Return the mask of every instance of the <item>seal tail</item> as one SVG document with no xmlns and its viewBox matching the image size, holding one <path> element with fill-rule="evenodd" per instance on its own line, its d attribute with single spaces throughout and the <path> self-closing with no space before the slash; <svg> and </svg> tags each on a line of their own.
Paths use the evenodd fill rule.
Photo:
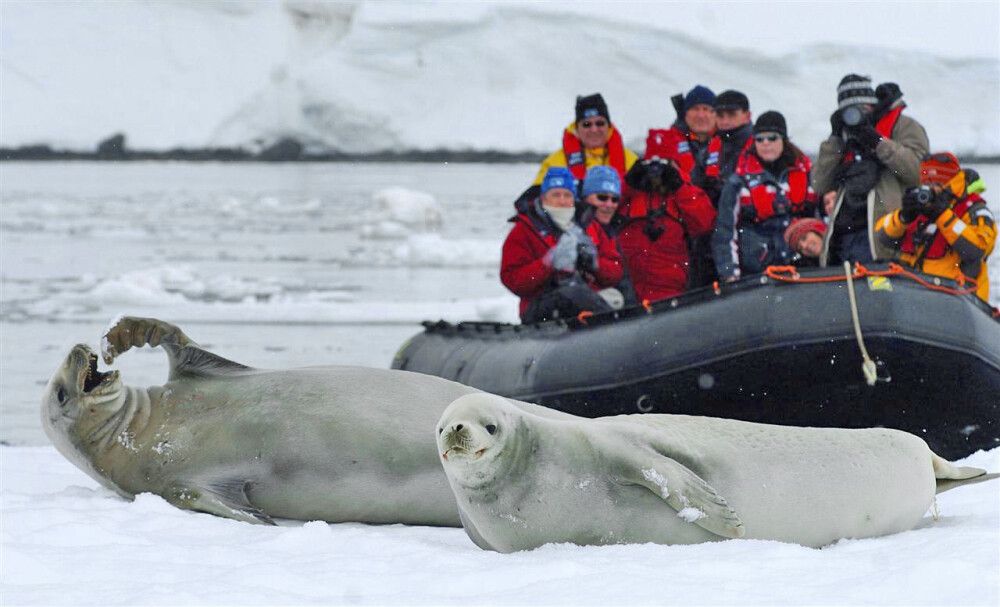
<svg viewBox="0 0 1000 607">
<path fill-rule="evenodd" d="M 1000 474 L 996 473 L 988 474 L 986 470 L 978 468 L 957 466 L 937 455 L 932 453 L 932 463 L 936 480 L 936 493 L 941 493 L 959 486 L 977 483 L 1000 478 Z"/>
</svg>

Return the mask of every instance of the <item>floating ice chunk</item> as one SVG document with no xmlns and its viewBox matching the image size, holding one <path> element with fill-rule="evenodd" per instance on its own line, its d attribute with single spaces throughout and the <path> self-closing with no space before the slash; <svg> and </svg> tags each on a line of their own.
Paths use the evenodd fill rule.
<svg viewBox="0 0 1000 607">
<path fill-rule="evenodd" d="M 442 223 L 442 211 L 434 197 L 430 194 L 399 187 L 390 187 L 377 192 L 372 196 L 376 211 L 386 219 L 402 223 L 415 228 L 427 230 L 433 230 L 439 228 Z"/>
</svg>

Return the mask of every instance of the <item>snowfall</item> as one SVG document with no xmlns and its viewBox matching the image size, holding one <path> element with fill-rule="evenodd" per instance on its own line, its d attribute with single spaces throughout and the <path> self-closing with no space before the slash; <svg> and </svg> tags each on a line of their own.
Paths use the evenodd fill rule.
<svg viewBox="0 0 1000 607">
<path fill-rule="evenodd" d="M 498 282 L 497 267 L 512 200 L 534 176 L 534 164 L 413 164 L 0 163 L 0 605 L 470 604 L 901 605 L 1000 605 L 1000 480 L 944 492 L 916 529 L 889 537 L 842 541 L 819 550 L 774 542 L 735 540 L 692 546 L 548 546 L 511 556 L 482 551 L 460 529 L 283 521 L 276 527 L 255 526 L 174 508 L 153 494 L 127 501 L 107 491 L 59 455 L 40 430 L 39 403 L 44 385 L 73 343 L 97 344 L 106 322 L 121 313 L 160 317 L 177 323 L 203 346 L 239 362 L 266 369 L 342 363 L 384 368 L 425 319 L 516 321 L 516 301 Z M 317 149 L 484 149 L 546 151 L 555 147 L 575 94 L 602 91 L 632 146 L 641 149 L 643 131 L 673 119 L 667 98 L 697 82 L 747 91 L 755 110 L 782 108 L 801 147 L 814 151 L 824 134 L 838 78 L 851 70 L 899 82 L 935 146 L 978 155 L 1000 154 L 1000 4 L 992 3 L 848 4 L 787 4 L 784 23 L 769 5 L 620 4 L 610 19 L 608 4 L 232 2 L 4 2 L 0 3 L 0 145 L 47 144 L 84 150 L 113 132 L 125 132 L 134 147 L 262 144 L 293 135 Z M 149 348 L 130 352 L 114 363 L 128 385 L 163 383 L 167 357 Z M 961 463 L 1000 473 L 999 449 L 972 454 Z M 1000 304 L 1000 263 L 990 262 L 992 305 Z M 1000 189 L 1000 166 L 982 165 L 986 182 Z M 935 47 L 941 32 L 963 32 L 943 50 Z M 729 24 L 725 41 L 708 42 L 720 23 Z M 899 22 L 889 41 L 880 37 L 889 17 Z M 870 25 L 857 27 L 856 11 L 865 11 Z"/>
</svg>

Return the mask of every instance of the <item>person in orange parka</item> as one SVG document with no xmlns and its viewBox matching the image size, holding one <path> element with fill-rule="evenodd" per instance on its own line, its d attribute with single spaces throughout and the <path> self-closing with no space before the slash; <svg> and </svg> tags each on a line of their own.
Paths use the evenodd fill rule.
<svg viewBox="0 0 1000 607">
<path fill-rule="evenodd" d="M 517 205 L 518 214 L 510 220 L 514 225 L 503 245 L 500 276 L 503 284 L 521 298 L 519 311 L 522 322 L 531 323 L 557 318 L 574 317 L 583 310 L 595 313 L 610 311 L 611 307 L 596 291 L 617 284 L 622 278 L 621 258 L 613 241 L 593 219 L 593 206 L 575 203 L 576 186 L 573 174 L 565 167 L 551 167 L 540 185 L 541 197 L 530 200 L 520 200 Z"/>
<path fill-rule="evenodd" d="M 626 177 L 634 193 L 618 210 L 626 222 L 617 238 L 639 300 L 651 302 L 683 294 L 687 285 L 690 270 L 689 241 L 711 232 L 716 216 L 716 212 L 707 194 L 701 189 L 690 184 L 672 161 L 656 158 L 638 162 Z"/>
<path fill-rule="evenodd" d="M 985 302 L 989 303 L 989 279 L 986 260 L 994 248 L 997 236 L 995 220 L 979 193 L 985 190 L 983 182 L 975 172 L 961 167 L 956 157 L 948 151 L 928 155 L 920 164 L 921 187 L 909 189 L 904 195 L 901 208 L 886 214 L 877 220 L 875 227 L 876 240 L 881 244 L 896 250 L 898 259 L 905 264 L 929 274 L 951 279 L 970 278 L 976 281 L 976 294 Z"/>
</svg>

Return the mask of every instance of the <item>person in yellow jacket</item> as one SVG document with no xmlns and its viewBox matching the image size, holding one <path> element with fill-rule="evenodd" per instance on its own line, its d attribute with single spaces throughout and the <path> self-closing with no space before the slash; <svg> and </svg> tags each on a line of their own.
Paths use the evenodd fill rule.
<svg viewBox="0 0 1000 607">
<path fill-rule="evenodd" d="M 904 195 L 901 208 L 884 215 L 876 223 L 875 232 L 878 242 L 895 250 L 900 261 L 925 273 L 955 280 L 962 276 L 975 280 L 977 285 L 976 294 L 985 302 L 989 303 L 989 280 L 986 260 L 994 248 L 997 232 L 994 218 L 979 193 L 986 190 L 983 182 L 973 170 L 962 170 L 956 157 L 948 152 L 930 154 L 921 163 L 921 186 L 907 191 Z"/>
<path fill-rule="evenodd" d="M 599 93 L 587 96 L 577 96 L 575 108 L 575 121 L 564 130 L 562 147 L 549 155 L 542 163 L 533 184 L 537 186 L 541 184 L 544 177 L 550 167 L 567 167 L 573 174 L 578 183 L 582 183 L 588 168 L 602 164 L 616 169 L 623 184 L 626 173 L 639 158 L 634 152 L 625 147 L 620 133 L 611 122 L 607 106 L 603 98 Z"/>
</svg>

